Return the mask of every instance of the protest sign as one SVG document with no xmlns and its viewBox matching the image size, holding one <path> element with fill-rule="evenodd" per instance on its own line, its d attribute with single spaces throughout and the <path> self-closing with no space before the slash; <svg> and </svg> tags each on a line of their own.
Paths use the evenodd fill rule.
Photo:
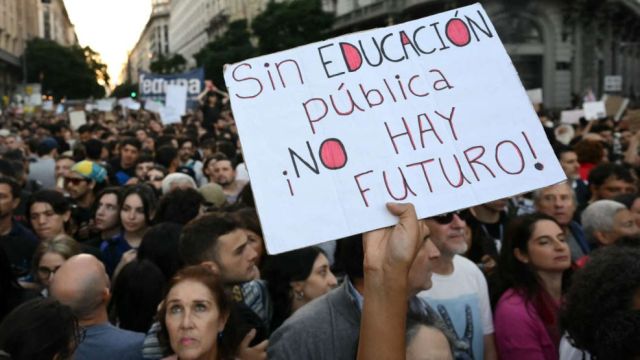
<svg viewBox="0 0 640 360">
<path fill-rule="evenodd" d="M 152 112 L 160 113 L 162 110 L 164 106 L 162 103 L 152 100 L 146 100 L 144 104 L 145 111 L 146 110 Z"/>
<path fill-rule="evenodd" d="M 618 92 L 622 91 L 622 87 L 623 79 L 621 75 L 609 75 L 604 77 L 604 91 L 607 92 Z"/>
<path fill-rule="evenodd" d="M 621 119 L 622 115 L 627 107 L 629 103 L 629 98 L 624 98 L 620 96 L 610 95 L 604 94 L 601 101 L 604 101 L 606 110 L 607 116 L 613 117 L 615 121 L 619 121 Z"/>
<path fill-rule="evenodd" d="M 386 202 L 413 202 L 420 219 L 525 192 L 564 180 L 565 176 L 546 138 L 545 133 L 508 55 L 482 6 L 477 4 L 390 27 L 356 33 L 226 66 L 225 76 L 268 251 L 278 253 L 395 224 L 398 220 L 385 209 Z"/>
<path fill-rule="evenodd" d="M 532 104 L 542 104 L 543 102 L 543 96 L 542 89 L 538 88 L 537 89 L 527 90 L 527 94 Z"/>
<path fill-rule="evenodd" d="M 54 105 L 53 100 L 47 100 L 43 102 L 42 106 L 42 110 L 45 111 L 53 111 L 54 109 Z"/>
<path fill-rule="evenodd" d="M 76 130 L 81 126 L 85 124 L 86 124 L 86 116 L 84 111 L 71 111 L 69 114 L 70 124 L 71 128 L 75 131 Z"/>
<path fill-rule="evenodd" d="M 191 109 L 196 108 L 198 104 L 197 96 L 204 90 L 204 68 L 199 68 L 188 72 L 176 74 L 164 75 L 145 72 L 141 72 L 139 78 L 139 91 L 141 100 L 152 100 L 164 102 L 166 97 L 166 89 L 167 85 L 179 85 L 187 87 L 188 95 L 187 107 Z"/>
<path fill-rule="evenodd" d="M 166 95 L 165 108 L 172 108 L 177 115 L 181 116 L 186 113 L 186 109 L 187 93 L 188 91 L 186 86 L 176 85 L 166 85 Z"/>
<path fill-rule="evenodd" d="M 97 100 L 96 105 L 96 107 L 98 111 L 107 112 L 112 111 L 115 104 L 115 99 L 107 98 L 108 99 L 103 99 Z"/>
<path fill-rule="evenodd" d="M 604 101 L 594 101 L 592 102 L 587 102 L 583 103 L 584 115 L 587 120 L 593 120 L 605 118 L 607 117 L 607 113 Z"/>
<path fill-rule="evenodd" d="M 573 110 L 566 110 L 561 112 L 561 123 L 566 124 L 579 124 L 579 119 L 585 117 L 585 115 L 584 110 L 580 109 L 577 109 Z"/>
<path fill-rule="evenodd" d="M 178 114 L 175 108 L 171 107 L 163 107 L 159 112 L 160 117 L 162 122 L 164 125 L 168 125 L 174 123 L 179 123 L 181 120 L 181 115 Z"/>
</svg>

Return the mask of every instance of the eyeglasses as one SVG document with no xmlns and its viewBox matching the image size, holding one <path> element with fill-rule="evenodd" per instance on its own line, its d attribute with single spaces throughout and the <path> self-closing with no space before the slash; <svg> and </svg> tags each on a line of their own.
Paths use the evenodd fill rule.
<svg viewBox="0 0 640 360">
<path fill-rule="evenodd" d="M 78 185 L 82 182 L 88 181 L 86 179 L 82 178 L 75 178 L 65 177 L 64 179 L 65 183 L 69 184 Z"/>
<path fill-rule="evenodd" d="M 454 219 L 454 215 L 456 215 L 462 220 L 466 222 L 470 215 L 468 210 L 464 209 L 435 216 L 431 218 L 439 224 L 442 225 L 447 225 L 451 223 Z"/>
<path fill-rule="evenodd" d="M 59 266 L 52 268 L 41 266 L 42 267 L 38 267 L 37 270 L 38 274 L 44 278 L 49 278 L 52 274 L 56 274 L 54 273 L 61 267 Z"/>
<path fill-rule="evenodd" d="M 165 178 L 164 177 L 158 176 L 156 177 L 148 177 L 147 176 L 146 181 L 161 181 Z"/>
</svg>

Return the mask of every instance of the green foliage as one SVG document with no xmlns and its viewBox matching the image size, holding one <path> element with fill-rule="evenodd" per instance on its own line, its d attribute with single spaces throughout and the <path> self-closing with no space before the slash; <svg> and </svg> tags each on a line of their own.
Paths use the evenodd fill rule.
<svg viewBox="0 0 640 360">
<path fill-rule="evenodd" d="M 106 65 L 102 63 L 99 55 L 89 47 L 82 47 L 75 45 L 67 48 L 49 40 L 39 39 L 34 39 L 28 42 L 26 51 L 27 73 L 28 82 L 42 83 L 43 93 L 50 93 L 57 101 L 65 97 L 71 99 L 82 99 L 91 97 L 98 98 L 104 97 L 105 89 L 97 80 L 101 80 L 107 86 L 109 82 Z"/>
<path fill-rule="evenodd" d="M 161 54 L 159 57 L 150 64 L 150 69 L 152 73 L 164 74 L 168 74 L 179 73 L 184 71 L 186 67 L 186 60 L 183 56 L 179 54 L 175 54 L 171 57 L 167 57 Z"/>
<path fill-rule="evenodd" d="M 276 3 L 271 0 L 265 11 L 256 17 L 252 24 L 253 32 L 259 39 L 259 49 L 261 54 L 267 54 L 323 40 L 333 24 L 333 15 L 325 13 L 322 9 L 320 0 L 295 0 Z"/>
<path fill-rule="evenodd" d="M 209 43 L 199 52 L 194 56 L 197 62 L 198 66 L 204 66 L 205 73 L 205 77 L 212 80 L 217 87 L 222 88 L 224 83 L 223 74 L 223 65 L 234 63 L 257 55 L 256 50 L 250 40 L 250 34 L 247 29 L 247 24 L 246 20 L 238 20 L 230 23 L 226 32 L 221 36 L 215 40 Z"/>
<path fill-rule="evenodd" d="M 131 93 L 133 92 L 137 92 L 139 87 L 137 83 L 135 84 L 134 84 L 130 82 L 126 82 L 115 87 L 112 92 L 111 91 L 110 97 L 114 97 L 119 99 L 122 98 L 130 97 Z"/>
</svg>

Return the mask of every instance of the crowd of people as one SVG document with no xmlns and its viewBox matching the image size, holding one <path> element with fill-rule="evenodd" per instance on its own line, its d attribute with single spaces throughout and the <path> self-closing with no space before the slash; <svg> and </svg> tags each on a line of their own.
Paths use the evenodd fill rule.
<svg viewBox="0 0 640 360">
<path fill-rule="evenodd" d="M 212 92 L 202 97 L 201 108 L 183 117 L 181 123 L 164 125 L 154 113 L 116 108 L 111 112 L 87 112 L 87 123 L 73 130 L 66 115 L 39 111 L 32 114 L 2 113 L 0 138 L 0 359 L 440 359 L 631 359 L 640 357 L 640 197 L 637 170 L 640 166 L 640 135 L 630 119 L 585 121 L 575 125 L 560 124 L 542 110 L 539 117 L 568 180 L 525 194 L 419 220 L 411 204 L 388 204 L 388 212 L 398 217 L 398 225 L 277 255 L 267 254 L 234 121 L 226 96 Z"/>
</svg>

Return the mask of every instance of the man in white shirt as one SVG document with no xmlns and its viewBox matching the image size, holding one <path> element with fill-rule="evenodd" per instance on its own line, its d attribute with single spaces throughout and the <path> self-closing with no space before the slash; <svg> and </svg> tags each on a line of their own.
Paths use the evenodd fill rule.
<svg viewBox="0 0 640 360">
<path fill-rule="evenodd" d="M 436 310 L 448 328 L 455 337 L 454 350 L 456 359 L 483 359 L 492 360 L 497 359 L 494 337 L 494 330 L 486 280 L 483 274 L 474 263 L 460 255 L 467 251 L 468 244 L 465 238 L 465 216 L 469 214 L 465 211 L 445 214 L 429 218 L 424 220 L 431 231 L 431 239 L 442 255 L 434 261 L 432 281 L 433 285 L 431 289 L 418 294 L 419 298 L 427 303 Z"/>
</svg>

